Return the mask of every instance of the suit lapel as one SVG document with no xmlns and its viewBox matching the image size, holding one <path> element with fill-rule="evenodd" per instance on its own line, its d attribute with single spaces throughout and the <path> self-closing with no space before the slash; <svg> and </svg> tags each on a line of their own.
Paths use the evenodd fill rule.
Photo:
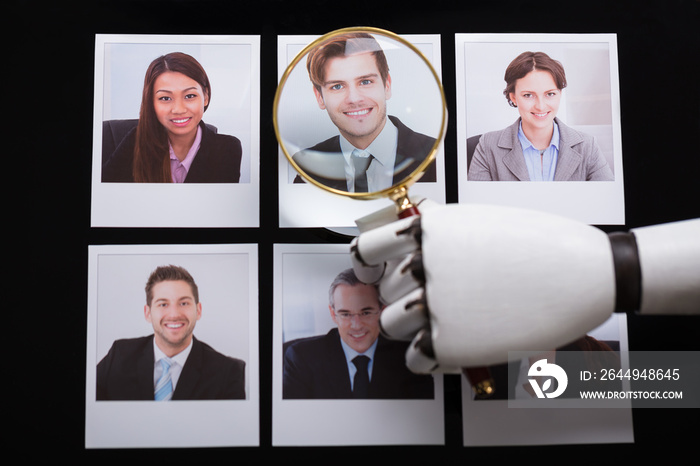
<svg viewBox="0 0 700 466">
<path fill-rule="evenodd" d="M 425 147 L 430 140 L 428 137 L 421 138 L 417 137 L 417 133 L 407 127 L 397 118 L 391 115 L 387 117 L 396 127 L 398 131 L 397 138 L 397 146 L 394 167 L 394 173 L 392 183 L 397 184 L 417 169 L 420 164 L 424 161 L 432 148 L 434 140 L 431 142 L 429 147 Z M 425 177 L 427 182 L 429 178 L 434 181 L 434 175 L 431 177 Z M 430 167 L 434 167 L 433 163 Z"/>
<path fill-rule="evenodd" d="M 557 118 L 556 123 L 558 124 L 560 137 L 559 152 L 555 174 L 554 181 L 566 181 L 570 179 L 572 175 L 582 163 L 583 155 L 575 148 L 584 140 L 579 134 L 563 124 Z"/>
<path fill-rule="evenodd" d="M 199 172 L 206 172 L 206 168 L 202 166 L 206 164 L 206 131 L 203 123 L 200 120 L 200 127 L 202 130 L 202 137 L 200 143 L 200 147 L 197 153 L 197 157 L 194 158 L 185 178 L 184 183 L 196 183 L 201 182 L 202 178 Z"/>
<path fill-rule="evenodd" d="M 313 177 L 317 181 L 326 186 L 343 191 L 347 191 L 347 182 L 345 178 L 345 161 L 341 151 L 339 135 L 322 142 L 311 148 L 301 151 L 294 155 L 293 159 L 308 175 Z M 308 167 L 319 166 L 320 164 L 326 165 L 338 172 L 329 177 L 313 173 L 303 167 Z M 301 182 L 301 177 L 297 176 Z"/>
<path fill-rule="evenodd" d="M 406 152 L 412 148 L 407 148 L 405 143 L 406 139 L 406 128 L 399 120 L 389 116 L 391 120 L 389 124 L 393 123 L 397 128 L 398 132 L 397 139 L 397 147 L 394 165 L 394 173 L 392 183 L 396 184 L 405 177 L 405 170 L 409 167 L 404 167 L 404 165 L 408 165 L 412 166 L 413 162 L 408 157 Z"/>
<path fill-rule="evenodd" d="M 396 396 L 399 394 L 400 382 L 397 378 L 395 363 L 397 361 L 391 357 L 389 343 L 381 336 L 379 336 L 377 347 L 375 351 L 370 387 L 370 397 L 375 398 L 382 398 Z"/>
<path fill-rule="evenodd" d="M 328 333 L 327 343 L 328 358 L 326 358 L 327 363 L 325 369 L 327 380 L 329 385 L 330 393 L 337 394 L 337 398 L 352 398 L 352 393 L 346 357 L 340 342 L 340 336 L 336 327 Z"/>
<path fill-rule="evenodd" d="M 518 131 L 520 119 L 515 124 L 510 126 L 509 131 L 502 132 L 498 142 L 498 147 L 508 151 L 502 159 L 503 165 L 520 181 L 528 181 L 530 180 L 521 145 L 518 136 Z"/>
<path fill-rule="evenodd" d="M 142 353 L 136 364 L 138 387 L 136 388 L 137 392 L 137 399 L 150 400 L 154 400 L 154 364 L 155 358 L 153 348 L 153 334 L 151 337 L 146 339 L 146 347 Z"/>
<path fill-rule="evenodd" d="M 173 394 L 173 400 L 180 400 L 195 399 L 194 393 L 196 388 L 197 382 L 200 378 L 200 369 L 202 366 L 202 348 L 197 339 L 193 337 L 193 345 L 178 380 L 176 388 Z"/>
</svg>

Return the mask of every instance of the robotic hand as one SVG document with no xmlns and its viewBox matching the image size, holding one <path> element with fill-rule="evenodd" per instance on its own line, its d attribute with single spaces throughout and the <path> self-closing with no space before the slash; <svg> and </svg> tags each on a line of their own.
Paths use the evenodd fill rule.
<svg viewBox="0 0 700 466">
<path fill-rule="evenodd" d="M 406 356 L 407 366 L 416 373 L 459 373 L 464 369 L 508 362 L 508 351 L 530 351 L 534 353 L 568 344 L 603 323 L 614 312 L 637 311 L 643 314 L 663 314 L 700 313 L 700 219 L 635 229 L 628 233 L 606 233 L 594 227 L 569 219 L 541 212 L 488 205 L 441 205 L 424 200 L 417 205 L 421 215 L 399 219 L 385 211 L 357 221 L 361 234 L 351 242 L 351 254 L 356 275 L 364 282 L 378 284 L 380 295 L 386 306 L 380 320 L 382 332 L 391 339 L 412 341 Z M 376 223 L 366 230 L 363 223 Z"/>
</svg>

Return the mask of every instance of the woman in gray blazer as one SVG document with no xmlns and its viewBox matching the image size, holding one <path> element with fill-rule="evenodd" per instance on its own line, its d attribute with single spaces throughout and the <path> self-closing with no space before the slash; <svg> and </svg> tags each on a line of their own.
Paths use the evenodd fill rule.
<svg viewBox="0 0 700 466">
<path fill-rule="evenodd" d="M 561 99 L 562 91 L 567 85 L 563 65 L 542 52 L 524 52 L 514 59 L 507 68 L 505 74 L 506 87 L 504 93 L 509 105 L 517 109 L 520 116 L 514 124 L 502 130 L 484 134 L 477 145 L 468 169 L 468 179 L 472 181 L 610 181 L 614 179 L 613 173 L 593 137 L 568 127 L 556 117 Z"/>
</svg>

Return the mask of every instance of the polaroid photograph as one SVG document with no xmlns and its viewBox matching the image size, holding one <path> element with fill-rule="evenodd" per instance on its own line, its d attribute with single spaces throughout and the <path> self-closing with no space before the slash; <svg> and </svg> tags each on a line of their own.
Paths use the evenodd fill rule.
<svg viewBox="0 0 700 466">
<path fill-rule="evenodd" d="M 389 340 L 379 335 L 379 319 L 382 309 L 375 286 L 358 282 L 351 265 L 346 244 L 276 244 L 274 252 L 273 383 L 273 446 L 417 445 L 444 445 L 444 415 L 443 380 L 441 375 L 420 375 L 410 372 L 405 365 L 405 353 L 409 343 Z"/>
<path fill-rule="evenodd" d="M 556 408 L 532 407 L 537 394 L 532 389 L 528 369 L 531 365 L 531 360 L 523 358 L 489 368 L 494 384 L 495 392 L 491 399 L 477 399 L 466 378 L 462 376 L 463 441 L 465 446 L 545 445 L 574 444 L 634 443 L 632 408 L 630 401 L 618 403 L 613 407 L 594 409 L 581 407 L 580 400 L 574 399 L 566 393 L 559 399 L 538 401 L 556 403 Z M 628 346 L 626 314 L 614 314 L 607 321 L 575 342 L 547 352 L 547 359 L 562 364 L 557 354 L 562 354 L 564 361 L 570 360 L 572 354 L 579 354 L 585 357 L 585 352 L 589 352 L 602 360 L 605 354 L 611 360 L 617 359 L 621 367 L 626 367 Z M 572 388 L 576 386 L 574 379 L 569 376 Z"/>
<path fill-rule="evenodd" d="M 441 74 L 440 35 L 412 35 L 400 36 L 417 49 L 419 53 L 395 40 L 377 34 L 368 38 L 347 38 L 347 43 L 354 41 L 362 45 L 359 52 L 340 58 L 334 55 L 323 56 L 321 52 L 332 47 L 314 48 L 289 69 L 295 58 L 319 36 L 278 36 L 278 68 L 280 80 L 283 84 L 276 103 L 276 122 L 280 141 L 279 162 L 279 223 L 281 227 L 304 227 L 355 228 L 354 221 L 389 204 L 386 199 L 358 201 L 320 188 L 300 175 L 287 157 L 291 157 L 313 181 L 340 192 L 379 192 L 399 183 L 418 169 L 418 165 L 435 149 L 435 159 L 408 191 L 441 202 L 445 200 L 444 157 L 442 138 L 444 131 L 444 97 L 439 82 Z M 365 188 L 356 187 L 353 175 L 349 173 L 351 151 L 361 149 L 369 154 Z M 307 71 L 307 59 L 312 52 L 318 65 Z M 379 54 L 366 53 L 364 49 L 379 50 Z"/>
<path fill-rule="evenodd" d="M 551 212 L 591 224 L 625 224 L 617 42 L 615 34 L 456 34 L 455 39 L 456 69 L 459 202 L 505 205 Z"/>
<path fill-rule="evenodd" d="M 255 227 L 259 225 L 259 106 L 260 36 L 120 35 L 97 34 L 95 38 L 92 193 L 91 226 L 96 227 Z"/>
<path fill-rule="evenodd" d="M 233 245 L 109 245 L 89 247 L 88 317 L 86 372 L 86 414 L 85 447 L 92 448 L 226 447 L 259 445 L 259 389 L 257 255 L 257 245 L 237 244 Z"/>
</svg>

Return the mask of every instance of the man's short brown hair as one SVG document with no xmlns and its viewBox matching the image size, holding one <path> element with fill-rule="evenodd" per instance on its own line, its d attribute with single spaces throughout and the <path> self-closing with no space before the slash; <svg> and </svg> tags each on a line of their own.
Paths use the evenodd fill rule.
<svg viewBox="0 0 700 466">
<path fill-rule="evenodd" d="M 389 69 L 387 60 L 385 55 L 379 44 L 371 34 L 357 32 L 359 33 L 348 33 L 334 36 L 323 42 L 318 45 L 309 52 L 307 59 L 307 69 L 311 80 L 316 89 L 320 92 L 325 80 L 325 68 L 328 60 L 339 57 L 344 57 L 360 53 L 372 53 L 375 58 L 376 64 L 383 82 L 385 85 L 389 74 Z"/>
<path fill-rule="evenodd" d="M 187 270 L 182 267 L 173 265 L 169 265 L 165 266 L 159 266 L 153 271 L 149 277 L 145 288 L 146 296 L 146 303 L 150 308 L 153 297 L 153 287 L 157 284 L 164 281 L 184 281 L 190 285 L 193 296 L 196 304 L 199 302 L 198 288 L 192 276 Z"/>
</svg>

